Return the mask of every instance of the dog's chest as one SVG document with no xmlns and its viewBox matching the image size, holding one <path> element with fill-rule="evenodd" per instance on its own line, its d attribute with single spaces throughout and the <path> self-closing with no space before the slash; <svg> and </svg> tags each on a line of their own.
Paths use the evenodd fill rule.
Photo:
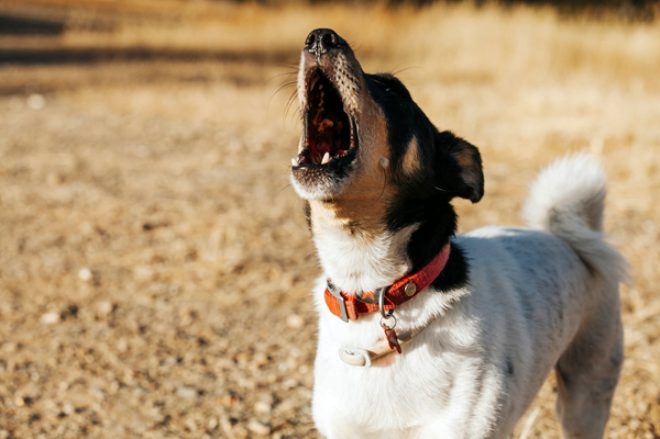
<svg viewBox="0 0 660 439">
<path fill-rule="evenodd" d="M 461 392 L 466 395 L 472 392 L 467 387 L 477 386 L 482 380 L 483 368 L 478 357 L 465 354 L 474 348 L 477 336 L 469 324 L 464 327 L 456 326 L 449 332 L 439 323 L 430 325 L 409 344 L 405 346 L 402 354 L 392 354 L 367 369 L 348 365 L 339 360 L 338 348 L 347 344 L 365 345 L 372 339 L 382 335 L 377 320 L 365 322 L 359 330 L 349 330 L 346 323 L 322 319 L 315 374 L 314 412 L 317 420 L 333 429 L 345 428 L 345 434 L 339 434 L 334 437 L 352 437 L 349 432 L 374 430 L 374 437 L 385 437 L 383 432 L 398 431 L 399 437 L 407 437 L 401 432 L 409 432 L 413 438 L 418 429 L 432 421 L 446 419 L 449 426 L 452 420 L 460 418 L 460 412 L 467 409 L 469 398 L 461 402 Z"/>
</svg>

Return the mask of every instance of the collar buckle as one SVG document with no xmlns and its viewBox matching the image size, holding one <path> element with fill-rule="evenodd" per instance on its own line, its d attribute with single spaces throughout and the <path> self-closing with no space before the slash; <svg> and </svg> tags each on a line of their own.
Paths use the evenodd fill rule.
<svg viewBox="0 0 660 439">
<path fill-rule="evenodd" d="M 327 289 L 330 293 L 336 300 L 339 307 L 339 316 L 344 322 L 348 322 L 350 319 L 355 320 L 357 317 L 357 315 L 354 303 L 346 300 L 342 294 L 342 290 L 338 289 L 328 278 L 327 283 Z"/>
</svg>

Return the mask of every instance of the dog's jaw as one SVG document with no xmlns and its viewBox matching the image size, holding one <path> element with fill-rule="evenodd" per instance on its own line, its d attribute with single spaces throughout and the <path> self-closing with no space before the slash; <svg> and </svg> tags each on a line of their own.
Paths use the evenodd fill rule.
<svg viewBox="0 0 660 439">
<path fill-rule="evenodd" d="M 303 131 L 301 136 L 297 154 L 291 161 L 291 180 L 294 188 L 301 197 L 310 200 L 330 199 L 343 191 L 355 169 L 359 142 L 357 121 L 358 103 L 358 95 L 364 88 L 361 68 L 349 46 L 336 34 L 316 35 L 312 32 L 301 53 L 298 82 L 298 95 L 303 121 Z M 321 40 L 331 35 L 335 42 L 328 41 L 322 45 Z M 319 54 L 321 46 L 325 52 Z"/>
</svg>

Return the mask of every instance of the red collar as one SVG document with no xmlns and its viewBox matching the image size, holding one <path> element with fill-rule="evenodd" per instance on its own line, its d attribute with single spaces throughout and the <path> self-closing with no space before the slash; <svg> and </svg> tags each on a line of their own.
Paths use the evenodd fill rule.
<svg viewBox="0 0 660 439">
<path fill-rule="evenodd" d="M 372 291 L 365 291 L 358 293 L 347 293 L 338 289 L 328 280 L 327 287 L 324 294 L 326 304 L 331 312 L 345 321 L 357 320 L 360 315 L 379 311 L 379 295 L 384 293 L 383 304 L 384 311 L 389 311 L 411 299 L 426 288 L 438 277 L 445 267 L 449 258 L 451 245 L 447 243 L 435 257 L 424 267 L 420 271 L 404 277 L 389 286 Z"/>
</svg>

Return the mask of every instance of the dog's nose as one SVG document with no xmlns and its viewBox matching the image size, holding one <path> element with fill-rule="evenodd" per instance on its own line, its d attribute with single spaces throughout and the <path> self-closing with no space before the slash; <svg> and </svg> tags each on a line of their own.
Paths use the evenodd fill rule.
<svg viewBox="0 0 660 439">
<path fill-rule="evenodd" d="M 331 29 L 321 28 L 312 31 L 306 38 L 305 45 L 306 50 L 319 56 L 327 52 L 332 49 L 337 48 L 346 44 L 346 42 L 335 32 Z"/>
</svg>

